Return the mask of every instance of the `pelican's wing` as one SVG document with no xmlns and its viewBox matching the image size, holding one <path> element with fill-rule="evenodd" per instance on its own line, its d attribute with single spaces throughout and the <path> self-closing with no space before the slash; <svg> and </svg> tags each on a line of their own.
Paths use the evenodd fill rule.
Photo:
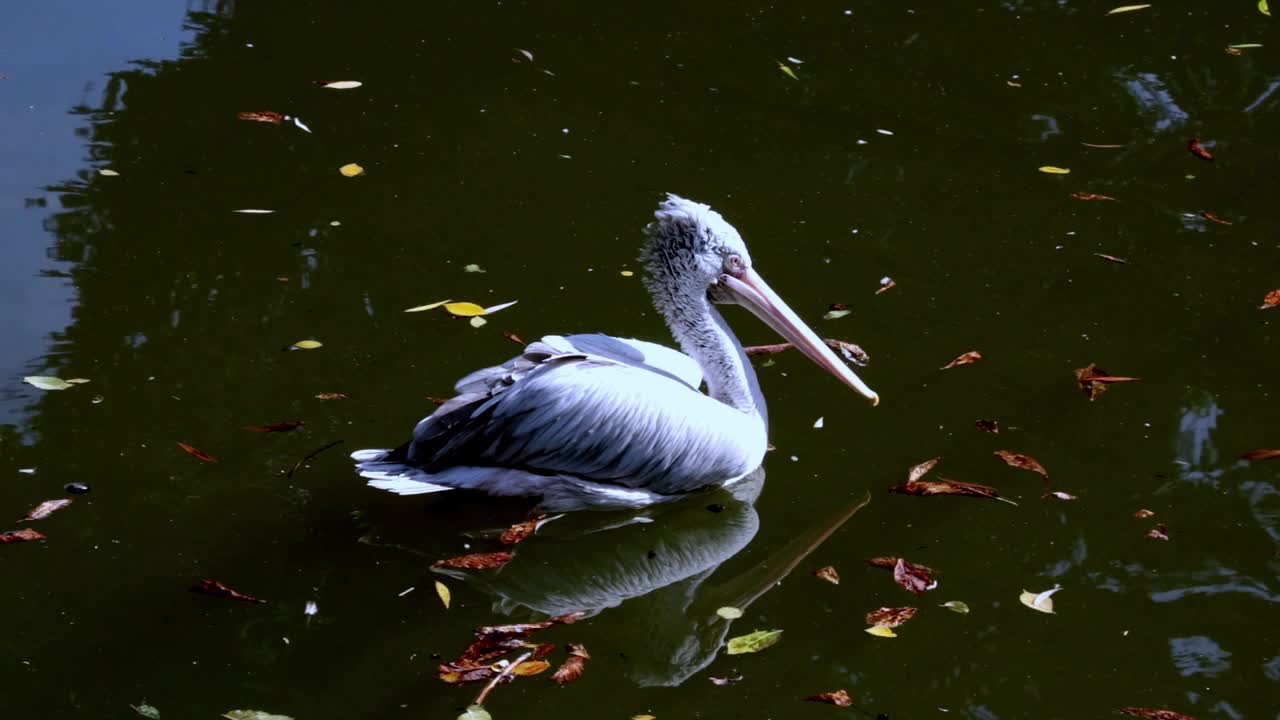
<svg viewBox="0 0 1280 720">
<path fill-rule="evenodd" d="M 651 364 L 646 348 L 603 336 L 546 337 L 506 364 L 472 373 L 457 384 L 459 394 L 419 424 L 410 443 L 400 450 L 404 462 L 445 481 L 448 469 L 462 467 L 499 468 L 551 475 L 566 475 L 665 493 L 683 492 L 738 477 L 754 469 L 764 451 L 764 434 L 759 419 L 700 394 L 689 381 L 691 373 L 667 356 L 656 362 L 666 362 L 676 373 Z"/>
<path fill-rule="evenodd" d="M 702 384 L 702 370 L 693 359 L 681 352 L 658 344 L 631 338 L 616 338 L 602 334 L 576 334 L 564 338 L 578 351 L 617 360 L 628 364 L 640 366 L 669 375 L 695 389 Z"/>
</svg>

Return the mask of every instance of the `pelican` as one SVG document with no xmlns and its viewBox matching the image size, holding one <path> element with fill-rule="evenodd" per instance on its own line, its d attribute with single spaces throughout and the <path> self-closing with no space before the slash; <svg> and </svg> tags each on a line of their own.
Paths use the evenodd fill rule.
<svg viewBox="0 0 1280 720">
<path fill-rule="evenodd" d="M 683 353 L 650 342 L 592 334 L 542 337 L 506 363 L 473 372 L 456 383 L 456 395 L 416 425 L 411 440 L 398 448 L 360 450 L 351 455 L 370 486 L 406 495 L 461 489 L 479 490 L 494 496 L 536 496 L 545 511 L 643 507 L 742 479 L 761 465 L 767 446 L 767 411 L 756 376 L 739 342 L 716 308 L 717 304 L 741 304 L 817 364 L 876 405 L 880 398 L 820 340 L 756 272 L 740 233 L 709 206 L 669 194 L 645 230 L 648 239 L 641 252 L 647 290 Z"/>
</svg>

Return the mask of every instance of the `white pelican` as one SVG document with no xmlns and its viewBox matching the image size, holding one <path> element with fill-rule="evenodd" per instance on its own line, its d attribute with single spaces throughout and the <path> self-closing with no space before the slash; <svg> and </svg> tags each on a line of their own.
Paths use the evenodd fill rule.
<svg viewBox="0 0 1280 720">
<path fill-rule="evenodd" d="M 647 272 L 646 287 L 683 353 L 653 343 L 594 334 L 543 337 L 507 363 L 470 373 L 454 386 L 458 394 L 416 425 L 411 441 L 394 450 L 360 450 L 351 455 L 369 485 L 401 494 L 421 494 L 457 488 L 479 490 L 491 495 L 541 497 L 541 507 L 549 511 L 644 506 L 740 479 L 761 465 L 767 446 L 767 412 L 754 370 L 714 304 L 742 304 L 821 367 L 875 404 L 879 397 L 809 329 L 755 271 L 745 244 L 737 231 L 709 206 L 669 194 L 645 230 L 648 239 L 640 257 Z"/>
</svg>

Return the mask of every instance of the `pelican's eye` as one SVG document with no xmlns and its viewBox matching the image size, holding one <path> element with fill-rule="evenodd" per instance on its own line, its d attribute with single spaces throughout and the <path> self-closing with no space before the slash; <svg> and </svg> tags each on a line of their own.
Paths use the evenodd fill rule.
<svg viewBox="0 0 1280 720">
<path fill-rule="evenodd" d="M 724 262 L 725 272 L 736 277 L 740 276 L 746 268 L 745 263 L 739 255 L 731 254 L 726 257 Z"/>
</svg>

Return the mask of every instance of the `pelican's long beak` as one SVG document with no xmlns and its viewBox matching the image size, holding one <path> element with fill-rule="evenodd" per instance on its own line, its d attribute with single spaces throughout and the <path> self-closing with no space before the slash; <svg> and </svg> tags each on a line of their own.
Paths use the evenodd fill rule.
<svg viewBox="0 0 1280 720">
<path fill-rule="evenodd" d="M 734 295 L 736 300 L 767 324 L 817 364 L 834 375 L 851 388 L 871 401 L 876 406 L 880 398 L 802 321 L 753 269 L 747 268 L 739 278 L 728 274 L 721 275 L 720 281 Z"/>
</svg>

